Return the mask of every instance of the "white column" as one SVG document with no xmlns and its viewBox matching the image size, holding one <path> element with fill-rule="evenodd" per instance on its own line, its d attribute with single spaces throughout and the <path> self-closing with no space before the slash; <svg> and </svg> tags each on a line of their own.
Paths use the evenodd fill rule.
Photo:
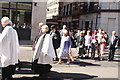
<svg viewBox="0 0 120 80">
<path fill-rule="evenodd" d="M 2 10 L 0 10 L 0 21 L 1 23 L 2 14 Z M 2 25 L 0 23 L 0 34 L 2 30 Z M 0 7 L 2 7 L 2 2 L 0 2 Z"/>
<path fill-rule="evenodd" d="M 39 27 L 39 23 L 41 23 L 41 22 L 45 24 L 46 24 L 46 16 L 47 6 L 47 2 L 37 2 L 37 3 L 35 6 L 33 1 L 32 12 L 32 25 L 31 36 L 31 40 L 34 40 L 38 32 Z"/>
</svg>

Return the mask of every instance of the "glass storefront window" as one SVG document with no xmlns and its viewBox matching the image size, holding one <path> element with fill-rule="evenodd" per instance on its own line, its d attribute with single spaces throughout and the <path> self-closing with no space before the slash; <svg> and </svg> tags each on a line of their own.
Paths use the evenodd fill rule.
<svg viewBox="0 0 120 80">
<path fill-rule="evenodd" d="M 16 7 L 16 2 L 10 2 L 10 8 L 11 8 L 15 9 Z"/>
<path fill-rule="evenodd" d="M 9 9 L 2 9 L 2 16 L 6 16 L 9 17 Z"/>
<path fill-rule="evenodd" d="M 31 10 L 32 6 L 31 8 L 31 4 L 27 3 L 18 3 L 18 4 L 17 8 L 20 9 L 22 9 Z"/>
<path fill-rule="evenodd" d="M 4 2 L 3 4 L 2 2 L 2 7 L 5 8 L 9 8 L 9 2 Z"/>
<path fill-rule="evenodd" d="M 32 3 L 30 2 L 14 2 L 2 1 L 1 3 L 0 1 L 1 6 L 0 7 L 0 12 L 2 13 L 1 15 L 0 13 L 1 17 L 6 16 L 10 18 L 14 24 L 17 24 L 15 25 L 19 24 L 23 25 L 24 23 L 29 24 L 31 24 L 32 8 Z"/>
</svg>

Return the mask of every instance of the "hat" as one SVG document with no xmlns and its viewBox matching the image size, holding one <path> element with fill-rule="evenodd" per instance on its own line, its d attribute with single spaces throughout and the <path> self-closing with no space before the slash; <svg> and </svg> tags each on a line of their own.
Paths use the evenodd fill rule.
<svg viewBox="0 0 120 80">
<path fill-rule="evenodd" d="M 56 28 L 55 25 L 51 25 L 50 29 L 51 28 L 52 29 Z"/>
</svg>

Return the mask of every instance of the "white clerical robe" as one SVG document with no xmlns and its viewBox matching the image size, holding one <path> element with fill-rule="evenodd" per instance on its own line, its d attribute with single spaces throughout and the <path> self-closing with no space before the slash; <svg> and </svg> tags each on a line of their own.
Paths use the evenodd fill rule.
<svg viewBox="0 0 120 80">
<path fill-rule="evenodd" d="M 10 26 L 6 26 L 2 32 L 2 34 L 0 36 L 0 67 L 6 67 L 10 65 L 16 65 L 14 64 L 18 63 L 18 59 L 19 47 L 18 36 L 16 30 L 15 30 Z"/>
<path fill-rule="evenodd" d="M 33 60 L 35 60 L 35 58 L 36 54 L 40 54 L 37 56 L 38 60 L 38 64 L 52 64 L 53 63 L 53 59 L 55 56 L 55 54 L 53 46 L 52 39 L 50 35 L 51 34 L 46 34 L 45 38 L 44 39 L 41 51 L 37 53 L 37 51 L 39 47 L 38 46 L 41 39 L 40 38 L 42 37 L 39 38 L 35 48 L 34 57 L 33 55 Z M 44 54 L 47 54 L 47 56 L 44 56 Z"/>
</svg>

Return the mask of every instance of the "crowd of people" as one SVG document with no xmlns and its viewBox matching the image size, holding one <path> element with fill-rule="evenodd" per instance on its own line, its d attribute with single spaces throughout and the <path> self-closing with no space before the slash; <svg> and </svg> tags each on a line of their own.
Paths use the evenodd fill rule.
<svg viewBox="0 0 120 80">
<path fill-rule="evenodd" d="M 116 31 L 114 31 L 113 30 L 112 35 L 110 39 L 109 37 L 105 31 L 102 30 L 104 29 L 94 30 L 92 33 L 91 29 L 85 30 L 76 30 L 75 28 L 75 31 L 71 29 L 68 29 L 66 25 L 63 25 L 63 29 L 59 30 L 57 30 L 55 25 L 51 25 L 49 30 L 48 29 L 45 33 L 42 28 L 44 28 L 46 26 L 46 28 L 49 28 L 47 25 L 43 25 L 43 23 L 40 23 L 38 35 L 36 37 L 33 46 L 33 50 L 36 52 L 34 53 L 37 57 L 37 58 L 33 60 L 33 65 L 34 69 L 37 69 L 38 73 L 41 74 L 41 72 L 49 72 L 52 67 L 52 66 L 50 67 L 51 62 L 48 61 L 56 60 L 59 62 L 56 64 L 60 64 L 62 63 L 62 59 L 67 58 L 67 63 L 68 65 L 71 61 L 75 61 L 75 59 L 73 56 L 71 48 L 77 48 L 78 50 L 78 54 L 79 54 L 76 58 L 80 58 L 82 59 L 83 57 L 88 58 L 95 59 L 96 57 L 99 61 L 103 60 L 103 57 L 105 48 L 109 48 L 110 51 L 108 55 L 108 61 L 113 61 L 114 59 L 114 57 L 115 51 L 119 43 L 119 38 L 116 34 Z M 43 31 L 45 34 L 49 34 L 49 38 L 44 39 L 43 35 Z M 37 67 L 40 68 L 39 65 L 44 65 L 44 69 L 43 67 L 42 70 L 38 70 Z M 45 55 L 41 57 L 47 56 L 50 58 L 41 58 L 40 53 L 42 53 Z M 59 53 L 57 53 L 56 49 L 59 49 Z M 47 61 L 45 62 L 41 62 L 41 63 L 38 61 Z M 45 51 L 43 51 L 40 49 L 38 48 L 41 48 Z M 50 48 L 53 51 L 49 51 Z M 41 46 L 37 48 L 36 48 L 37 46 Z M 43 46 L 45 43 L 45 47 Z M 42 39 L 44 40 L 39 40 Z M 38 52 L 37 54 L 35 53 Z M 46 64 L 46 68 L 45 66 Z M 48 44 L 50 45 L 47 45 Z M 46 70 L 48 71 L 45 71 Z"/>
<path fill-rule="evenodd" d="M 36 73 L 40 75 L 38 76 L 43 76 L 48 73 L 50 72 L 50 70 L 52 67 L 53 60 L 57 60 L 59 62 L 56 64 L 60 64 L 62 63 L 62 59 L 67 58 L 67 64 L 70 64 L 71 61 L 75 61 L 75 58 L 73 56 L 71 48 L 77 48 L 78 50 L 77 54 L 78 53 L 79 54 L 76 58 L 80 58 L 82 59 L 83 57 L 88 58 L 95 59 L 97 54 L 98 61 L 99 60 L 103 60 L 103 57 L 105 48 L 109 48 L 108 61 L 113 61 L 114 59 L 114 57 L 115 51 L 119 43 L 119 38 L 116 34 L 116 31 L 113 31 L 110 39 L 106 32 L 101 29 L 97 30 L 91 31 L 91 29 L 86 30 L 68 29 L 69 28 L 65 25 L 63 25 L 63 29 L 59 30 L 58 31 L 55 25 L 51 25 L 49 28 L 48 26 L 43 24 L 44 23 L 40 23 L 39 26 L 38 34 L 37 34 L 33 43 L 32 50 L 34 51 L 34 55 L 32 59 L 32 65 L 31 69 L 34 70 L 35 75 Z M 3 27 L 3 30 L 1 34 L 0 35 L 0 67 L 2 67 L 2 80 L 12 80 L 12 75 L 16 73 L 15 72 L 16 64 L 20 63 L 20 61 L 18 57 L 19 51 L 19 43 L 17 33 L 14 29 L 12 23 L 12 22 L 8 17 L 4 17 L 1 19 L 1 23 Z M 59 47 L 59 53 L 56 51 Z M 21 66 L 20 64 L 19 66 Z M 107 47 L 108 46 L 110 47 Z"/>
<path fill-rule="evenodd" d="M 79 56 L 76 58 L 81 58 L 85 57 L 88 58 L 95 59 L 96 55 L 95 57 L 96 54 L 98 58 L 98 60 L 102 60 L 103 58 L 104 53 L 106 48 L 107 48 L 111 49 L 111 45 L 115 47 L 114 49 L 116 49 L 119 43 L 119 38 L 116 34 L 116 31 L 113 31 L 112 33 L 112 37 L 110 38 L 106 32 L 101 29 L 92 31 L 91 29 L 85 30 L 86 29 L 82 30 L 78 30 L 68 29 L 69 28 L 65 25 L 63 25 L 63 29 L 59 30 L 58 31 L 55 25 L 51 25 L 50 28 L 51 29 L 47 32 L 51 35 L 53 47 L 54 47 L 55 55 L 55 60 L 59 60 L 58 64 L 62 62 L 61 60 L 62 58 L 66 58 L 66 57 L 68 58 L 68 62 L 66 63 L 70 63 L 70 58 L 73 62 L 74 61 L 74 57 L 73 59 L 71 48 L 77 48 Z M 113 59 L 110 58 L 111 54 L 107 54 L 109 55 L 108 60 L 108 61 L 112 61 L 114 59 L 112 58 Z M 36 38 L 37 39 L 39 39 L 40 35 L 40 34 L 39 32 Z M 59 53 L 57 53 L 56 49 L 58 49 L 59 47 Z M 115 50 L 113 50 L 113 54 L 114 54 Z M 35 40 L 35 44 L 37 41 L 38 40 Z M 42 27 L 43 23 L 42 25 L 39 26 Z M 113 55 L 111 56 L 115 57 Z M 113 38 L 114 36 L 114 40 Z"/>
</svg>

